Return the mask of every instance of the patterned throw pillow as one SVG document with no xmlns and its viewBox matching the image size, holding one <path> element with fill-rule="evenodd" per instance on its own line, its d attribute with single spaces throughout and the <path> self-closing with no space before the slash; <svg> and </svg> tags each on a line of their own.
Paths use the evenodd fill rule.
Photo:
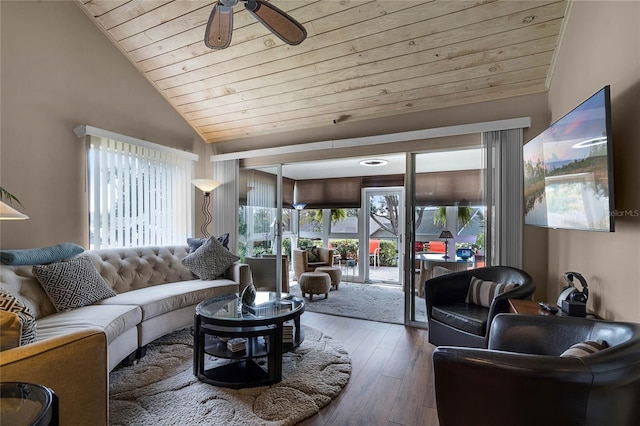
<svg viewBox="0 0 640 426">
<path fill-rule="evenodd" d="M 466 303 L 489 307 L 495 297 L 503 293 L 511 290 L 518 286 L 515 284 L 500 284 L 490 281 L 484 281 L 475 277 L 471 277 L 471 282 L 466 299 Z"/>
<path fill-rule="evenodd" d="M 307 253 L 307 262 L 310 263 L 320 262 L 321 261 L 320 256 L 318 249 L 319 248 L 313 247 L 306 249 Z"/>
<path fill-rule="evenodd" d="M 219 276 L 229 267 L 241 258 L 233 254 L 222 245 L 216 237 L 210 237 L 207 241 L 197 249 L 182 260 L 182 264 L 188 267 L 195 275 L 204 280 L 214 280 Z"/>
<path fill-rule="evenodd" d="M 0 290 L 0 309 L 3 315 L 2 326 L 2 350 L 25 345 L 34 342 L 37 336 L 37 327 L 36 320 L 27 306 L 26 306 L 19 300 L 12 295 Z M 17 317 L 19 324 L 15 324 L 14 319 Z M 14 323 L 8 327 L 4 325 L 9 323 Z M 10 326 L 12 325 L 18 325 L 16 327 Z"/>
<path fill-rule="evenodd" d="M 47 265 L 39 265 L 33 266 L 33 272 L 58 311 L 68 311 L 116 295 L 97 271 L 88 256 L 81 256 L 71 260 Z"/>
<path fill-rule="evenodd" d="M 190 252 L 194 252 L 196 250 L 206 242 L 209 238 L 188 238 L 187 243 L 190 249 Z M 217 237 L 218 241 L 226 248 L 228 249 L 229 237 L 229 233 L 225 233 Z"/>
<path fill-rule="evenodd" d="M 594 341 L 587 341 L 576 343 L 566 350 L 559 356 L 564 357 L 572 357 L 579 358 L 585 356 L 590 355 L 599 351 L 607 348 L 608 344 L 602 340 L 598 340 Z"/>
</svg>

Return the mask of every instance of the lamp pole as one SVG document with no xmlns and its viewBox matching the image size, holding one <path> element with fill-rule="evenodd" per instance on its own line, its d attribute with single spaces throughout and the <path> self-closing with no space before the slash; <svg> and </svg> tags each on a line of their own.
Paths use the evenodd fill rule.
<svg viewBox="0 0 640 426">
<path fill-rule="evenodd" d="M 306 203 L 294 203 L 293 206 L 296 209 L 297 213 L 297 238 L 296 245 L 299 249 L 300 245 L 300 218 L 302 210 L 306 207 Z"/>
</svg>

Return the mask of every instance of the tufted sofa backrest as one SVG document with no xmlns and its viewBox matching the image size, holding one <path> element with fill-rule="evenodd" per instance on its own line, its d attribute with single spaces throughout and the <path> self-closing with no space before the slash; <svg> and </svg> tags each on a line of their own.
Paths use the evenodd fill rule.
<svg viewBox="0 0 640 426">
<path fill-rule="evenodd" d="M 187 267 L 182 264 L 181 260 L 189 254 L 189 246 L 155 246 L 128 248 L 104 249 L 87 251 L 82 254 L 88 255 L 99 273 L 116 293 L 121 293 L 159 284 L 198 279 Z"/>
<path fill-rule="evenodd" d="M 99 273 L 116 293 L 121 293 L 141 288 L 160 284 L 197 279 L 186 266 L 182 265 L 181 260 L 189 254 L 189 248 L 186 244 L 176 246 L 154 246 L 130 248 L 121 248 L 94 250 L 88 250 L 79 255 L 89 257 Z M 21 300 L 37 318 L 55 313 L 56 309 L 33 274 L 31 266 L 13 266 L 1 265 L 0 270 L 0 288 L 12 294 Z"/>
</svg>

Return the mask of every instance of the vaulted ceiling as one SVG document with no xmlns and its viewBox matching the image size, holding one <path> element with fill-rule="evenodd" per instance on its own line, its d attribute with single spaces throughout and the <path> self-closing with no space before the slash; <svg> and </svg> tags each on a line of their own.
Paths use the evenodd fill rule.
<svg viewBox="0 0 640 426">
<path fill-rule="evenodd" d="M 223 50 L 209 50 L 203 41 L 207 20 L 215 2 L 208 1 L 96 0 L 75 0 L 80 6 L 139 70 L 209 144 L 252 136 L 324 126 L 336 121 L 368 119 L 544 92 L 567 6 L 567 1 L 406 1 L 376 0 L 306 1 L 272 0 L 273 4 L 290 14 L 306 28 L 308 38 L 296 47 L 287 45 L 260 24 L 240 4 L 234 8 L 234 27 L 231 45 Z"/>
</svg>

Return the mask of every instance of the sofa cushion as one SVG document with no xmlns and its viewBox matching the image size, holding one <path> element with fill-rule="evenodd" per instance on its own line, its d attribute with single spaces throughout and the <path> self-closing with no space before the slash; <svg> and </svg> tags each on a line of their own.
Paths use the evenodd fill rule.
<svg viewBox="0 0 640 426">
<path fill-rule="evenodd" d="M 1 349 L 3 350 L 25 345 L 35 341 L 37 334 L 37 325 L 34 317 L 28 308 L 19 299 L 8 293 L 0 291 L 0 301 Z"/>
<path fill-rule="evenodd" d="M 218 241 L 216 237 L 210 237 L 207 241 L 194 252 L 190 254 L 181 261 L 186 266 L 198 277 L 205 280 L 213 280 L 220 276 L 224 271 L 240 258 L 229 251 Z"/>
<path fill-rule="evenodd" d="M 239 292 L 238 283 L 225 279 L 220 279 L 213 281 L 192 280 L 183 282 L 171 283 L 139 289 L 119 294 L 113 297 L 99 301 L 95 305 L 125 305 L 140 306 L 142 313 L 142 320 L 144 321 L 167 312 L 194 305 L 200 302 L 221 295 Z"/>
<path fill-rule="evenodd" d="M 91 327 L 97 327 L 103 330 L 107 337 L 107 342 L 110 343 L 126 331 L 137 326 L 142 320 L 142 315 L 140 307 L 129 305 L 89 305 L 69 311 L 61 312 L 46 316 L 38 320 L 38 340 L 43 340 L 54 337 L 67 334 L 70 332 L 81 330 Z"/>
<path fill-rule="evenodd" d="M 76 244 L 70 243 L 63 243 L 57 245 L 41 248 L 17 250 L 2 250 L 0 253 L 0 259 L 3 264 L 12 265 L 25 265 L 46 264 L 59 261 L 63 259 L 72 257 L 83 252 L 84 248 Z"/>
<path fill-rule="evenodd" d="M 466 303 L 483 306 L 489 308 L 494 298 L 499 295 L 516 287 L 518 284 L 511 284 L 497 283 L 490 281 L 484 281 L 476 277 L 472 276 L 466 300 Z"/>
<path fill-rule="evenodd" d="M 87 305 L 105 298 L 115 296 L 115 294 L 96 270 L 90 259 L 86 255 L 71 260 L 47 265 L 36 265 L 32 268 L 34 274 L 45 290 L 58 311 L 64 311 Z"/>
<path fill-rule="evenodd" d="M 489 315 L 489 309 L 483 306 L 464 303 L 461 302 L 448 305 L 432 306 L 432 318 L 458 329 L 480 336 L 484 336 L 486 332 L 488 313 Z"/>
<path fill-rule="evenodd" d="M 573 357 L 578 358 L 593 354 L 597 352 L 607 348 L 608 344 L 602 340 L 597 340 L 595 341 L 587 341 L 576 343 L 566 350 L 559 356 L 564 357 Z"/>
</svg>

